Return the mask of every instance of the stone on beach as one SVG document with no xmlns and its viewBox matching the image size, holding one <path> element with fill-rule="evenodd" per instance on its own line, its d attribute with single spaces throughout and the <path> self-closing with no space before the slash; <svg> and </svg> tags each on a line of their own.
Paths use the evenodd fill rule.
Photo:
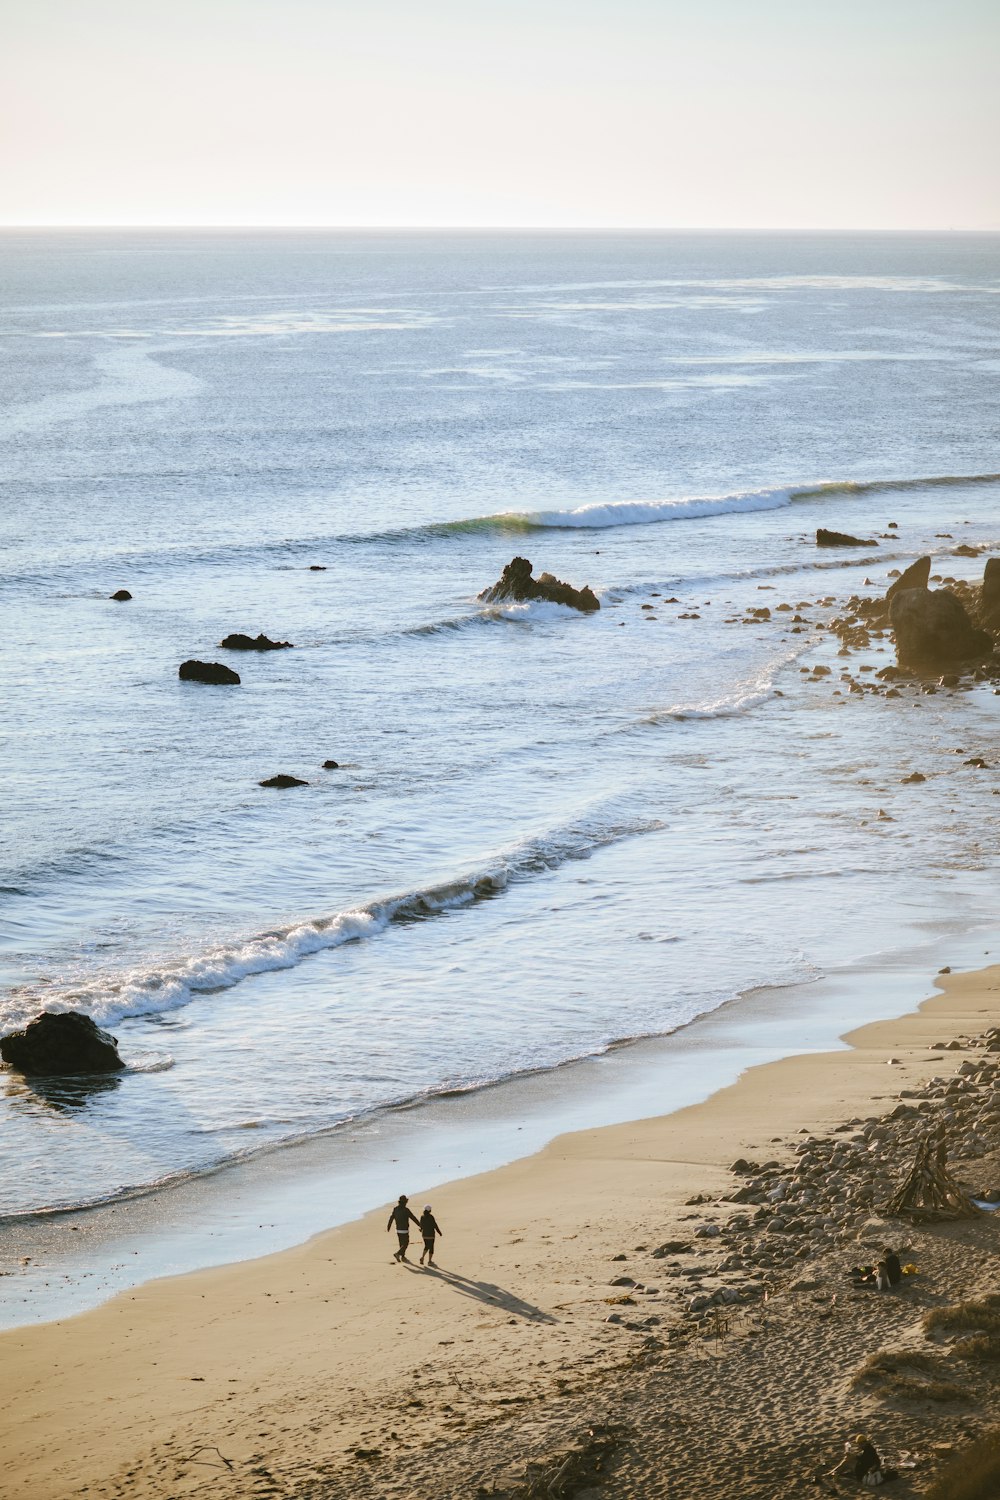
<svg viewBox="0 0 1000 1500">
<path fill-rule="evenodd" d="M 895 595 L 891 601 L 889 617 L 900 663 L 925 666 L 981 660 L 992 654 L 994 642 L 988 633 L 975 627 L 957 596 L 947 589 L 931 591 L 923 588 L 912 588 Z"/>
<path fill-rule="evenodd" d="M 931 559 L 928 555 L 920 558 L 903 571 L 890 586 L 885 596 L 887 602 L 897 595 L 910 589 L 927 589 L 930 575 Z"/>
<path fill-rule="evenodd" d="M 0 1039 L 0 1058 L 26 1075 L 54 1076 L 118 1072 L 126 1067 L 118 1054 L 116 1038 L 98 1027 L 90 1016 L 74 1012 L 44 1012 L 23 1030 Z"/>
<path fill-rule="evenodd" d="M 224 664 L 205 662 L 190 658 L 179 666 L 178 675 L 182 680 L 188 680 L 217 685 L 239 685 L 242 681 L 236 672 Z"/>
<path fill-rule="evenodd" d="M 479 600 L 489 603 L 509 601 L 522 602 L 545 600 L 569 606 L 582 612 L 593 612 L 600 609 L 600 602 L 587 584 L 581 590 L 557 579 L 550 573 L 542 573 L 538 579 L 533 578 L 531 561 L 522 557 L 516 557 L 504 567 L 499 581 L 479 594 Z"/>
</svg>

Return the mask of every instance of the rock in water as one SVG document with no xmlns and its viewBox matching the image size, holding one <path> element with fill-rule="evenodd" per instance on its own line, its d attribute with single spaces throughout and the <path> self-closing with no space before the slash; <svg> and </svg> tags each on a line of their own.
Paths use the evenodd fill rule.
<svg viewBox="0 0 1000 1500">
<path fill-rule="evenodd" d="M 225 684 L 240 685 L 241 679 L 237 673 L 224 664 L 204 662 L 192 658 L 180 664 L 178 674 L 181 679 L 213 684 Z"/>
<path fill-rule="evenodd" d="M 479 600 L 489 602 L 545 600 L 569 606 L 583 612 L 593 612 L 600 609 L 600 603 L 591 589 L 586 585 L 579 590 L 547 573 L 542 573 L 537 580 L 533 578 L 531 562 L 523 557 L 515 557 L 504 568 L 500 578 L 495 584 L 480 593 Z"/>
<path fill-rule="evenodd" d="M 980 660 L 992 654 L 994 641 L 988 633 L 975 627 L 958 598 L 948 590 L 909 589 L 894 596 L 890 606 L 890 622 L 894 635 L 899 662 L 915 666 L 939 667 L 944 664 Z"/>
<path fill-rule="evenodd" d="M 292 643 L 287 641 L 273 641 L 262 633 L 254 638 L 242 633 L 231 633 L 220 642 L 220 647 L 235 650 L 264 652 L 285 649 L 292 649 Z"/>
<path fill-rule="evenodd" d="M 326 770 L 339 769 L 339 762 L 332 759 L 328 759 L 323 762 L 323 769 Z"/>
<path fill-rule="evenodd" d="M 898 594 L 913 589 L 927 589 L 929 581 L 931 558 L 927 556 L 919 559 L 908 567 L 892 584 L 885 595 L 887 603 Z"/>
<path fill-rule="evenodd" d="M 132 594 L 126 589 L 123 588 L 118 590 L 110 596 L 111 601 L 123 602 L 132 600 Z"/>
<path fill-rule="evenodd" d="M 308 782 L 285 773 L 281 773 L 259 782 L 260 787 L 271 788 L 287 788 L 297 786 L 307 786 Z"/>
<path fill-rule="evenodd" d="M 816 532 L 816 545 L 825 547 L 840 546 L 854 547 L 861 546 L 878 546 L 877 539 L 860 539 L 851 535 L 828 530 L 819 527 Z"/>
<path fill-rule="evenodd" d="M 25 1074 L 42 1076 L 120 1072 L 125 1066 L 118 1053 L 116 1038 L 99 1028 L 89 1016 L 75 1012 L 63 1013 L 45 1012 L 23 1030 L 0 1039 L 0 1058 Z"/>
</svg>

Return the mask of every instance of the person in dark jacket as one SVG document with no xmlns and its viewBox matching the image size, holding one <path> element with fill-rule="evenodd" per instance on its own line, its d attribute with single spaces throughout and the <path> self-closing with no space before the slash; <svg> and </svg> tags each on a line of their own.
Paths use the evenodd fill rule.
<svg viewBox="0 0 1000 1500">
<path fill-rule="evenodd" d="M 899 1257 L 893 1249 L 886 1247 L 883 1253 L 883 1258 L 891 1287 L 896 1287 L 902 1279 L 902 1269 Z"/>
<path fill-rule="evenodd" d="M 391 1231 L 394 1225 L 398 1236 L 399 1247 L 393 1258 L 399 1263 L 407 1260 L 406 1254 L 409 1244 L 409 1225 L 411 1221 L 419 1226 L 420 1222 L 408 1207 L 408 1200 L 406 1195 L 401 1195 L 397 1203 L 391 1211 L 387 1227 L 387 1232 Z"/>
<path fill-rule="evenodd" d="M 426 1256 L 428 1265 L 433 1266 L 434 1260 L 435 1236 L 443 1233 L 432 1212 L 431 1205 L 427 1204 L 424 1209 L 419 1220 L 419 1226 L 424 1248 L 420 1257 L 420 1264 L 423 1265 Z"/>
<path fill-rule="evenodd" d="M 839 1464 L 833 1469 L 824 1474 L 815 1475 L 817 1482 L 827 1481 L 832 1484 L 834 1493 L 836 1493 L 836 1479 L 851 1478 L 861 1483 L 869 1473 L 882 1468 L 880 1456 L 871 1441 L 863 1434 L 858 1434 L 854 1439 L 845 1443 L 845 1455 Z"/>
</svg>

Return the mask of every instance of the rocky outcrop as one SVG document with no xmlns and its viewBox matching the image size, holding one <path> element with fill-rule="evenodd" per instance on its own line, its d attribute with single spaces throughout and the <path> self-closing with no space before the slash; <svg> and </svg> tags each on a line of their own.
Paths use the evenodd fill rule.
<svg viewBox="0 0 1000 1500">
<path fill-rule="evenodd" d="M 958 598 L 948 590 L 909 589 L 894 596 L 891 602 L 889 616 L 899 662 L 910 666 L 936 668 L 945 664 L 980 661 L 993 653 L 993 637 L 986 632 L 975 627 Z"/>
<path fill-rule="evenodd" d="M 281 773 L 259 782 L 260 786 L 266 788 L 288 788 L 298 786 L 307 786 L 308 782 L 285 773 Z"/>
<path fill-rule="evenodd" d="M 190 659 L 180 665 L 178 675 L 181 679 L 219 685 L 239 685 L 242 681 L 237 673 L 224 664 L 206 662 Z"/>
<path fill-rule="evenodd" d="M 1000 558 L 991 558 L 986 562 L 983 580 L 979 595 L 979 612 L 982 623 L 995 630 L 1000 629 Z"/>
<path fill-rule="evenodd" d="M 340 769 L 340 764 L 336 760 L 328 759 L 323 762 L 323 769 L 325 770 Z"/>
<path fill-rule="evenodd" d="M 263 652 L 286 649 L 292 649 L 292 643 L 287 641 L 273 641 L 262 633 L 253 638 L 243 633 L 232 633 L 224 638 L 220 643 L 220 647 L 231 650 Z"/>
<path fill-rule="evenodd" d="M 0 1058 L 22 1073 L 37 1076 L 56 1076 L 119 1072 L 125 1067 L 118 1053 L 116 1039 L 98 1027 L 89 1016 L 73 1012 L 67 1013 L 45 1012 L 23 1030 L 0 1039 Z"/>
<path fill-rule="evenodd" d="M 515 557 L 504 568 L 499 581 L 478 595 L 481 601 L 490 603 L 510 601 L 521 602 L 544 600 L 569 606 L 582 612 L 593 612 L 600 609 L 600 603 L 589 586 L 577 589 L 546 572 L 541 574 L 538 579 L 532 578 L 532 562 L 522 557 Z"/>
<path fill-rule="evenodd" d="M 108 597 L 112 600 L 118 602 L 124 602 L 132 600 L 133 596 L 127 589 L 121 588 Z"/>
<path fill-rule="evenodd" d="M 819 527 L 816 532 L 816 545 L 823 547 L 860 547 L 877 546 L 878 542 L 874 539 L 861 539 L 848 534 L 832 531 Z"/>
<path fill-rule="evenodd" d="M 891 601 L 896 595 L 911 589 L 928 589 L 931 562 L 931 558 L 927 556 L 919 559 L 908 567 L 893 583 L 887 591 L 885 597 L 887 602 Z"/>
</svg>

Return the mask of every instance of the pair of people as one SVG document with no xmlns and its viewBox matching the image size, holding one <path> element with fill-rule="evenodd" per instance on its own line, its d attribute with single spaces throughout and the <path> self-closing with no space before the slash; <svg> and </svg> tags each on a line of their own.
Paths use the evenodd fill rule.
<svg viewBox="0 0 1000 1500">
<path fill-rule="evenodd" d="M 891 1290 L 899 1284 L 902 1278 L 902 1270 L 900 1260 L 895 1251 L 886 1246 L 876 1267 L 856 1268 L 853 1284 L 859 1287 L 865 1286 L 875 1288 L 880 1291 Z"/>
<path fill-rule="evenodd" d="M 443 1233 L 434 1216 L 430 1204 L 426 1205 L 419 1219 L 409 1208 L 407 1196 L 402 1194 L 391 1212 L 387 1226 L 388 1233 L 395 1226 L 399 1247 L 392 1258 L 399 1263 L 406 1262 L 410 1238 L 409 1226 L 411 1222 L 417 1225 L 423 1241 L 423 1250 L 420 1257 L 420 1264 L 434 1265 L 435 1238 Z"/>
</svg>

